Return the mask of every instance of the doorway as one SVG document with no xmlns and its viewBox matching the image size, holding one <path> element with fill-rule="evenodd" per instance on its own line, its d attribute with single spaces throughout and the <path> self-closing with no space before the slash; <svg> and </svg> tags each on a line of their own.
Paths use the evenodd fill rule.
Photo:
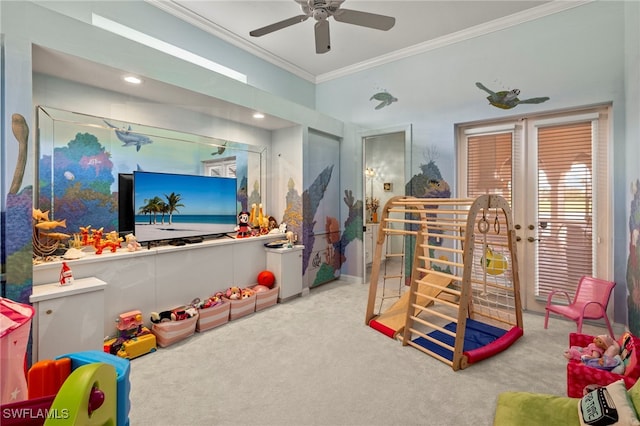
<svg viewBox="0 0 640 426">
<path fill-rule="evenodd" d="M 373 254 L 380 225 L 380 215 L 385 203 L 394 196 L 405 195 L 405 184 L 409 179 L 411 155 L 411 126 L 405 126 L 382 130 L 369 132 L 362 134 L 363 152 L 363 221 L 364 227 L 363 231 L 364 253 L 363 259 L 365 282 L 368 282 L 368 271 L 373 259 Z M 401 254 L 404 249 L 404 242 L 390 237 L 383 248 L 383 260 L 389 254 Z"/>
<path fill-rule="evenodd" d="M 610 105 L 552 114 L 540 114 L 494 122 L 459 126 L 457 130 L 458 179 L 460 196 L 474 198 L 482 194 L 491 193 L 502 195 L 511 204 L 514 220 L 523 305 L 528 311 L 543 312 L 549 292 L 555 288 L 574 294 L 579 279 L 583 274 L 611 279 L 613 258 L 605 253 L 612 253 L 612 225 L 609 159 L 610 154 L 609 129 Z"/>
</svg>

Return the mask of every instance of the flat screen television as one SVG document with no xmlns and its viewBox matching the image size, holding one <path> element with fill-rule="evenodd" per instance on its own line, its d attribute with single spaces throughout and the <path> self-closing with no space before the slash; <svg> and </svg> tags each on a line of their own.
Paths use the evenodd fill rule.
<svg viewBox="0 0 640 426">
<path fill-rule="evenodd" d="M 133 174 L 133 184 L 134 194 L 133 201 L 135 216 L 134 233 L 139 242 L 170 240 L 179 240 L 191 237 L 220 236 L 235 232 L 237 221 L 237 183 L 235 178 L 136 171 Z"/>
<path fill-rule="evenodd" d="M 129 173 L 120 173 L 118 176 L 118 227 L 119 235 L 122 237 L 134 231 L 134 217 L 133 194 L 133 174 Z"/>
</svg>

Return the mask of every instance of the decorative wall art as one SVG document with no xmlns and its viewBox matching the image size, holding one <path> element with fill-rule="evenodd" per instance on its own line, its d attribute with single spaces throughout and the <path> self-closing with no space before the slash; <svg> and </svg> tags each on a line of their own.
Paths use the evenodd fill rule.
<svg viewBox="0 0 640 426">
<path fill-rule="evenodd" d="M 495 92 L 489 89 L 479 82 L 476 82 L 476 86 L 480 89 L 488 93 L 490 95 L 486 98 L 492 106 L 502 109 L 510 109 L 515 107 L 520 104 L 539 104 L 545 102 L 551 98 L 547 97 L 538 97 L 522 100 L 519 99 L 520 89 L 515 89 Z"/>
</svg>

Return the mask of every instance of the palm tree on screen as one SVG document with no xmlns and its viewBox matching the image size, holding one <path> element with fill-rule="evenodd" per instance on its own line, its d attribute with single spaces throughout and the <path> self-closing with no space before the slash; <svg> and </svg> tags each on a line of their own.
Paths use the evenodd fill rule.
<svg viewBox="0 0 640 426">
<path fill-rule="evenodd" d="M 181 194 L 177 194 L 174 192 L 168 195 L 165 194 L 167 210 L 169 214 L 169 225 L 172 221 L 173 212 L 179 212 L 178 207 L 184 207 L 184 204 L 180 202 L 181 200 Z"/>
</svg>

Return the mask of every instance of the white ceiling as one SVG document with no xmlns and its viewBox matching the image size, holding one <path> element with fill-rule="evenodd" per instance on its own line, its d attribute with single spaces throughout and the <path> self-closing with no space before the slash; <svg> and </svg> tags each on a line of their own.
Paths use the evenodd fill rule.
<svg viewBox="0 0 640 426">
<path fill-rule="evenodd" d="M 330 20 L 332 50 L 324 54 L 315 54 L 313 18 L 282 30 L 257 38 L 249 36 L 250 31 L 303 13 L 295 0 L 222 1 L 216 0 L 145 0 L 152 4 L 251 53 L 313 82 L 323 81 L 407 56 L 571 8 L 593 0 L 564 0 L 542 1 L 510 0 L 465 0 L 429 1 L 374 0 L 368 1 L 346 0 L 341 7 L 396 17 L 396 24 L 390 31 L 380 31 Z M 269 130 L 291 127 L 294 123 L 268 115 L 258 122 L 252 117 L 253 111 L 249 109 L 148 79 L 134 91 L 131 86 L 122 84 L 123 71 L 34 45 L 32 71 L 158 102 L 170 103 L 179 98 L 194 111 Z"/>
<path fill-rule="evenodd" d="M 250 31 L 303 13 L 296 0 L 221 1 L 216 0 L 146 0 L 150 3 L 178 17 L 235 45 L 313 82 L 320 82 L 362 69 L 457 41 L 504 28 L 570 8 L 585 2 L 581 0 L 530 1 L 524 0 L 426 0 L 372 0 L 368 1 L 346 0 L 340 7 L 396 17 L 396 25 L 390 31 L 382 31 L 335 21 L 329 17 L 332 50 L 324 54 L 315 54 L 313 18 L 261 37 L 250 37 Z"/>
</svg>

